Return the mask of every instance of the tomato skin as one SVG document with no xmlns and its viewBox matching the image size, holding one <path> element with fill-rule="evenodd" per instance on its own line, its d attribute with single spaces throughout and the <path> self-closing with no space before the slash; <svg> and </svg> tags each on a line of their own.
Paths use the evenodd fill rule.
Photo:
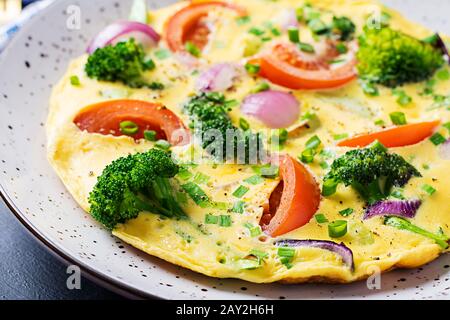
<svg viewBox="0 0 450 320">
<path fill-rule="evenodd" d="M 263 230 L 268 234 L 273 237 L 279 236 L 298 228 L 308 223 L 318 209 L 321 200 L 320 189 L 313 176 L 303 165 L 288 155 L 280 156 L 280 177 L 283 183 L 282 188 L 277 187 L 271 197 L 271 201 L 277 202 L 274 206 L 269 205 L 271 212 L 276 208 L 275 213 L 269 212 L 269 218 L 267 214 L 262 217 L 261 222 Z"/>
<path fill-rule="evenodd" d="M 372 143 L 377 140 L 387 148 L 396 147 L 401 147 L 416 144 L 431 136 L 436 128 L 440 124 L 440 120 L 410 124 L 385 129 L 377 132 L 366 134 L 362 134 L 339 142 L 337 145 L 341 147 L 364 147 Z"/>
<path fill-rule="evenodd" d="M 233 4 L 219 1 L 206 1 L 204 2 L 194 2 L 183 8 L 174 14 L 166 23 L 164 33 L 164 38 L 169 48 L 174 52 L 181 51 L 185 51 L 185 42 L 191 33 L 195 32 L 195 28 L 201 18 L 207 15 L 210 11 L 219 6 L 220 7 L 228 8 L 236 11 L 241 16 L 246 14 L 245 10 Z M 197 44 L 194 40 L 195 45 L 198 44 L 200 49 L 204 46 L 204 41 L 199 41 Z"/>
<path fill-rule="evenodd" d="M 261 68 L 260 75 L 274 83 L 291 89 L 329 89 L 338 87 L 346 84 L 356 78 L 357 75 L 355 70 L 356 60 L 357 59 L 353 58 L 345 64 L 335 69 L 326 69 L 322 68 L 315 70 L 311 70 L 299 68 L 278 57 L 275 52 L 276 47 L 272 52 L 261 57 L 260 60 L 260 66 Z"/>
<path fill-rule="evenodd" d="M 153 130 L 157 132 L 156 139 L 166 139 L 173 145 L 183 145 L 189 143 L 189 134 L 182 122 L 180 118 L 171 111 L 160 104 L 137 100 L 124 99 L 107 101 L 87 106 L 77 114 L 73 121 L 80 129 L 92 133 L 97 133 L 106 135 L 110 134 L 116 136 L 126 135 L 120 131 L 120 123 L 124 121 L 131 121 L 135 123 L 139 126 L 139 130 L 136 134 L 130 135 L 136 140 L 144 138 L 144 130 Z"/>
</svg>

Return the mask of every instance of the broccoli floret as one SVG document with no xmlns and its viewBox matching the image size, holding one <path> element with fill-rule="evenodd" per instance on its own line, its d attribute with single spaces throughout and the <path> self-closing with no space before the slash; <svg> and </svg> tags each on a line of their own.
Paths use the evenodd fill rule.
<svg viewBox="0 0 450 320">
<path fill-rule="evenodd" d="M 229 160 L 236 159 L 238 163 L 255 163 L 262 158 L 261 152 L 263 149 L 262 137 L 257 133 L 253 133 L 249 130 L 243 130 L 234 126 L 228 114 L 229 108 L 223 94 L 214 92 L 200 94 L 191 98 L 184 108 L 184 111 L 191 117 L 191 129 L 194 129 L 195 134 L 200 137 L 204 149 L 221 161 L 225 159 Z"/>
<path fill-rule="evenodd" d="M 325 197 L 334 194 L 338 185 L 342 183 L 346 186 L 351 186 L 370 204 L 387 197 L 390 193 L 392 186 L 402 187 L 407 183 L 412 176 L 421 177 L 420 172 L 399 155 L 387 152 L 387 149 L 378 141 L 366 148 L 351 150 L 340 157 L 333 162 L 330 170 L 324 178 L 322 193 Z"/>
<path fill-rule="evenodd" d="M 139 88 L 146 87 L 152 89 L 163 89 L 163 84 L 156 82 L 148 82 L 142 77 L 144 72 L 155 68 L 154 62 L 150 59 L 145 61 L 145 53 L 141 45 L 137 44 L 132 37 L 126 42 L 120 42 L 113 46 L 109 45 L 103 48 L 97 49 L 93 54 L 89 56 L 85 69 L 86 74 L 91 78 L 112 82 L 121 82 L 132 88 Z"/>
<path fill-rule="evenodd" d="M 444 61 L 442 52 L 429 44 L 387 27 L 379 29 L 374 29 L 366 28 L 364 33 L 359 38 L 359 49 L 357 54 L 357 58 L 359 62 L 357 68 L 361 78 L 368 81 L 381 84 L 390 87 L 395 87 L 407 83 L 423 81 L 433 75 L 436 70 L 443 65 Z"/>
<path fill-rule="evenodd" d="M 175 200 L 174 191 L 169 179 L 177 174 L 179 167 L 174 163 L 169 154 L 159 149 L 152 149 L 144 153 L 139 153 L 120 158 L 114 161 L 106 167 L 98 178 L 97 182 L 89 196 L 90 210 L 91 215 L 108 229 L 112 229 L 119 223 L 123 223 L 130 219 L 136 218 L 141 211 L 147 211 L 167 217 L 182 218 L 186 216 Z"/>
</svg>

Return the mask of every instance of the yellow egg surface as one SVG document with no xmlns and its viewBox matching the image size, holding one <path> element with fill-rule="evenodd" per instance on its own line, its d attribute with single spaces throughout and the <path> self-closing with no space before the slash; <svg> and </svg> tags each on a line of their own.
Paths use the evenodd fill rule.
<svg viewBox="0 0 450 320">
<path fill-rule="evenodd" d="M 320 223 L 313 217 L 306 225 L 274 238 L 264 234 L 258 226 L 265 207 L 280 178 L 264 179 L 255 184 L 246 181 L 256 173 L 252 166 L 241 164 L 214 164 L 208 161 L 189 168 L 189 176 L 173 180 L 175 186 L 194 180 L 210 198 L 220 205 L 201 208 L 188 197 L 179 201 L 189 218 L 185 220 L 166 219 L 148 212 L 141 212 L 137 218 L 116 226 L 112 232 L 116 237 L 149 254 L 208 276 L 223 278 L 238 278 L 257 283 L 284 282 L 288 283 L 313 282 L 331 282 L 346 283 L 365 278 L 377 271 L 386 271 L 398 267 L 411 268 L 423 265 L 447 251 L 431 239 L 415 233 L 385 225 L 382 217 L 362 220 L 366 204 L 351 187 L 339 186 L 334 196 L 322 197 L 317 214 L 323 214 L 329 222 L 346 219 L 348 231 L 345 236 L 335 239 L 330 237 L 326 223 Z M 237 0 L 229 2 L 242 6 L 249 14 L 249 21 L 238 20 L 235 11 L 219 8 L 210 12 L 208 18 L 215 23 L 209 36 L 209 42 L 193 66 L 182 62 L 177 55 L 170 52 L 164 39 L 146 53 L 156 62 L 156 68 L 145 75 L 164 84 L 164 90 L 134 89 L 117 82 L 98 81 L 87 76 L 84 69 L 88 56 L 84 55 L 71 61 L 66 73 L 53 90 L 46 127 L 48 142 L 48 159 L 66 187 L 84 210 L 89 211 L 89 194 L 105 167 L 115 159 L 154 148 L 154 142 L 81 131 L 73 122 L 74 117 L 88 105 L 117 98 L 134 99 L 161 103 L 180 117 L 187 126 L 190 118 L 183 112 L 183 104 L 197 92 L 195 86 L 199 73 L 218 62 L 233 62 L 244 65 L 257 45 L 256 54 L 266 51 L 274 42 L 289 41 L 287 33 L 282 27 L 287 12 L 303 7 L 304 0 Z M 379 96 L 370 96 L 364 93 L 358 80 L 354 80 L 343 86 L 330 90 L 292 90 L 270 83 L 271 89 L 292 92 L 301 105 L 301 117 L 287 130 L 293 133 L 279 152 L 298 158 L 310 138 L 316 135 L 320 138 L 324 152 L 316 155 L 312 163 L 304 164 L 320 185 L 332 161 L 326 154 L 340 156 L 351 149 L 336 146 L 341 137 L 382 130 L 379 123 L 391 124 L 390 114 L 401 110 L 409 123 L 438 120 L 443 124 L 450 121 L 448 106 L 438 106 L 431 95 L 422 94 L 431 81 L 407 84 L 400 88 L 413 100 L 401 106 L 391 88 L 378 86 Z M 411 222 L 428 232 L 450 235 L 450 161 L 442 156 L 441 148 L 425 138 L 421 143 L 389 150 L 400 155 L 420 171 L 422 177 L 412 177 L 402 189 L 403 197 L 419 199 L 423 202 Z M 406 19 L 396 12 L 374 1 L 326 0 L 309 0 L 310 5 L 321 12 L 325 22 L 334 15 L 350 17 L 356 26 L 356 37 L 361 33 L 371 14 L 378 12 L 388 13 L 390 27 L 422 40 L 433 32 Z M 338 254 L 320 248 L 298 247 L 286 265 L 273 242 L 281 239 L 302 239 L 327 240 L 344 244 L 353 251 L 354 269 L 349 268 Z M 263 79 L 243 72 L 231 89 L 224 92 L 227 99 L 241 103 Z M 149 23 L 161 35 L 167 19 L 189 3 L 184 1 L 149 13 Z M 449 68 L 446 64 L 432 77 L 434 93 L 448 97 L 450 91 Z M 248 122 L 252 130 L 268 132 L 268 128 L 258 120 L 241 112 L 239 106 L 234 106 L 228 115 L 237 127 L 241 118 Z M 188 146 L 172 146 L 173 155 L 181 161 L 202 148 L 194 138 Z M 254 252 L 266 253 L 257 267 L 247 268 L 241 263 Z M 231 226 L 205 223 L 205 215 L 230 217 Z M 308 28 L 300 24 L 301 41 L 313 43 L 317 41 Z M 268 38 L 262 40 L 248 31 L 252 28 L 262 29 Z M 241 198 L 233 195 L 240 185 L 249 189 Z M 242 213 L 232 212 L 236 203 L 246 204 Z M 436 130 L 448 139 L 448 129 L 442 125 Z M 432 186 L 436 192 L 430 194 L 424 191 L 424 185 Z M 344 217 L 340 212 L 348 208 L 353 209 L 353 213 Z M 80 85 L 73 85 L 70 79 L 77 75 Z M 314 120 L 308 119 L 307 114 L 314 114 Z M 273 27 L 281 32 L 272 34 Z"/>
</svg>

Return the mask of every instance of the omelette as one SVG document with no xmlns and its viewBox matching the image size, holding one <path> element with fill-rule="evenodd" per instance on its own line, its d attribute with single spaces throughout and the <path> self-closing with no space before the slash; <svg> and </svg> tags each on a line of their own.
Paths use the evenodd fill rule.
<svg viewBox="0 0 450 320">
<path fill-rule="evenodd" d="M 396 268 L 416 268 L 429 262 L 448 251 L 450 228 L 450 158 L 449 143 L 450 73 L 445 35 L 438 35 L 372 0 L 277 0 L 218 1 L 182 1 L 157 10 L 147 11 L 143 2 L 136 1 L 130 17 L 105 28 L 89 45 L 87 53 L 71 61 L 65 74 L 53 90 L 46 127 L 48 159 L 68 190 L 81 207 L 116 237 L 149 254 L 211 277 L 241 279 L 257 283 L 283 282 L 288 283 L 316 282 L 347 283 Z M 225 129 L 237 132 L 231 143 L 232 157 L 221 155 L 225 147 L 210 147 L 223 138 Z M 216 136 L 212 138 L 203 133 L 206 128 L 215 129 Z M 234 148 L 244 141 L 240 156 Z M 255 142 L 254 157 L 248 151 Z"/>
</svg>

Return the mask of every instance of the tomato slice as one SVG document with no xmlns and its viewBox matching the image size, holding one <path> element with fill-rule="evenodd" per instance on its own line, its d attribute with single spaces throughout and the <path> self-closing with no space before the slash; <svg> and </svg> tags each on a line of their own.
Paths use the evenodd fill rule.
<svg viewBox="0 0 450 320">
<path fill-rule="evenodd" d="M 190 41 L 193 43 L 200 49 L 204 48 L 208 41 L 209 29 L 202 20 L 203 17 L 207 16 L 210 11 L 218 7 L 222 7 L 234 10 L 241 16 L 246 15 L 245 10 L 233 4 L 219 1 L 208 1 L 204 2 L 198 2 L 192 3 L 175 13 L 166 23 L 165 28 L 164 37 L 170 49 L 175 52 L 178 51 L 185 51 L 185 42 Z"/>
<path fill-rule="evenodd" d="M 356 69 L 355 71 L 356 60 L 353 55 L 345 64 L 333 69 L 328 62 L 339 55 L 334 47 L 327 44 L 328 48 L 320 55 L 316 55 L 301 53 L 294 44 L 276 44 L 269 54 L 263 55 L 260 59 L 260 75 L 274 83 L 292 89 L 325 89 L 334 88 L 343 85 L 356 78 Z"/>
<path fill-rule="evenodd" d="M 189 143 L 189 134 L 180 118 L 171 111 L 159 103 L 153 103 L 144 101 L 123 99 L 125 100 L 113 100 L 99 103 L 88 106 L 79 112 L 73 121 L 81 130 L 85 130 L 91 133 L 97 133 L 106 135 L 110 134 L 116 136 L 125 135 L 121 132 L 120 123 L 127 121 L 131 121 L 138 125 L 139 129 L 135 134 L 130 135 L 136 140 L 143 138 L 145 130 L 152 130 L 156 132 L 156 138 L 168 140 L 173 145 L 183 145 Z"/>
<path fill-rule="evenodd" d="M 367 134 L 362 134 L 339 142 L 337 145 L 343 147 L 363 147 L 373 143 L 376 139 L 386 147 L 401 147 L 416 144 L 432 135 L 437 126 L 441 123 L 438 119 L 435 121 L 410 124 L 390 128 L 376 132 Z"/>
<path fill-rule="evenodd" d="M 280 175 L 281 181 L 272 193 L 269 202 L 269 210 L 263 214 L 260 224 L 265 232 L 274 237 L 284 234 L 300 227 L 308 223 L 319 207 L 321 197 L 319 187 L 311 173 L 301 164 L 290 156 L 285 155 L 280 157 Z"/>
</svg>

